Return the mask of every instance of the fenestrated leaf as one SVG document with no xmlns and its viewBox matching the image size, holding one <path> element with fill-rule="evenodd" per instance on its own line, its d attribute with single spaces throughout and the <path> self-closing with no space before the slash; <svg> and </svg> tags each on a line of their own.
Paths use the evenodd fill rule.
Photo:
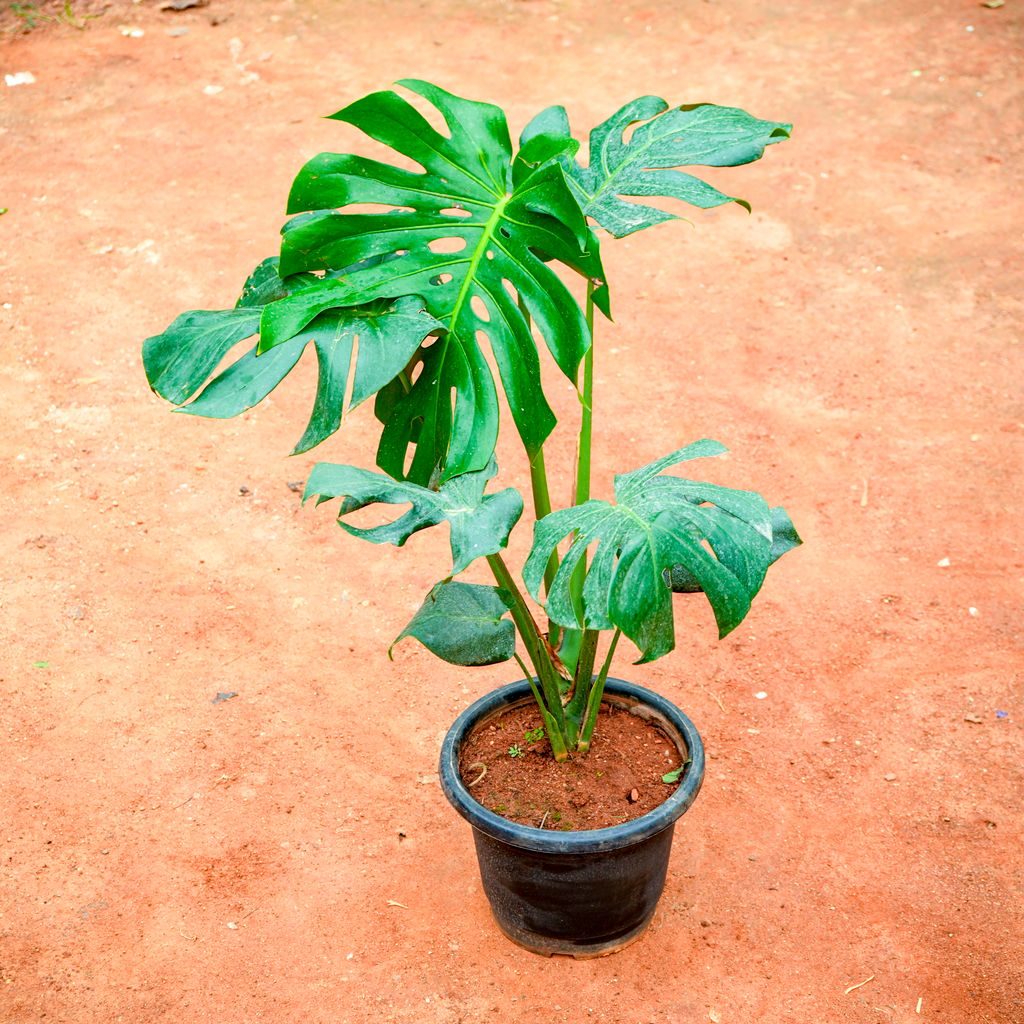
<svg viewBox="0 0 1024 1024">
<path fill-rule="evenodd" d="M 556 422 L 541 386 L 539 358 L 530 320 L 566 376 L 573 380 L 591 339 L 579 302 L 545 261 L 555 259 L 599 281 L 603 276 L 595 241 L 556 161 L 513 174 L 511 146 L 504 114 L 496 107 L 459 98 L 423 81 L 407 80 L 400 83 L 441 110 L 451 135 L 439 134 L 408 101 L 390 90 L 371 94 L 333 115 L 418 163 L 424 171 L 411 171 L 359 156 L 324 153 L 311 160 L 295 180 L 289 205 L 290 212 L 307 211 L 292 219 L 283 229 L 282 266 L 286 274 L 302 270 L 326 272 L 323 281 L 267 309 L 261 325 L 261 350 L 284 344 L 324 310 L 416 293 L 446 330 L 423 354 L 424 369 L 412 390 L 401 399 L 380 460 L 390 473 L 428 484 L 442 463 L 441 480 L 485 467 L 493 451 L 498 429 L 497 391 L 477 334 L 487 337 L 518 430 L 530 454 L 536 453 Z M 387 254 L 399 257 L 381 266 L 346 271 L 355 263 Z M 377 212 L 345 212 L 352 203 L 381 207 Z M 606 289 L 600 287 L 595 300 L 607 311 Z M 408 448 L 417 448 L 406 473 Z"/>
<path fill-rule="evenodd" d="M 510 532 L 522 514 L 523 502 L 518 492 L 511 487 L 484 497 L 484 489 L 496 471 L 493 461 L 485 470 L 461 475 L 444 483 L 436 491 L 408 481 L 397 481 L 383 474 L 351 466 L 321 463 L 315 466 L 307 482 L 304 500 L 316 494 L 318 504 L 339 497 L 343 499 L 338 519 L 339 525 L 352 535 L 377 543 L 390 543 L 401 547 L 414 532 L 448 521 L 451 528 L 450 538 L 453 561 L 452 576 L 462 571 L 476 558 L 496 553 L 506 546 Z M 355 527 L 343 519 L 346 515 L 375 503 L 412 505 L 410 509 L 394 521 L 370 528 Z"/>
<path fill-rule="evenodd" d="M 553 621 L 568 628 L 621 629 L 640 649 L 642 661 L 652 661 L 674 648 L 672 594 L 667 577 L 674 566 L 682 566 L 710 602 L 722 637 L 736 627 L 745 616 L 771 562 L 772 516 L 765 500 L 755 493 L 663 475 L 662 470 L 685 460 L 724 453 L 724 447 L 714 441 L 700 441 L 615 480 L 616 503 L 594 500 L 549 514 L 536 524 L 533 546 L 522 575 L 528 587 L 538 600 L 548 559 L 562 539 L 574 536 L 547 596 L 546 610 Z M 571 596 L 570 583 L 575 569 L 590 547 L 595 546 L 582 588 L 583 612 L 581 620 Z"/>
<path fill-rule="evenodd" d="M 734 201 L 750 209 L 746 202 L 726 194 L 702 180 L 675 168 L 694 166 L 736 166 L 761 158 L 766 146 L 788 139 L 792 125 L 756 119 L 741 109 L 707 104 L 670 107 L 662 98 L 647 96 L 631 101 L 590 133 L 588 164 L 585 168 L 566 156 L 561 157 L 570 184 L 586 214 L 617 238 L 675 217 L 675 215 L 648 205 L 626 201 L 621 196 L 674 198 L 703 209 Z M 645 122 L 637 126 L 627 142 L 623 133 L 637 122 Z"/>
<path fill-rule="evenodd" d="M 257 333 L 262 307 L 289 297 L 295 285 L 307 286 L 314 276 L 302 274 L 283 279 L 279 274 L 277 258 L 262 262 L 248 279 L 236 309 L 216 312 L 199 311 L 183 314 L 163 333 L 144 343 L 144 362 L 151 384 L 158 393 L 179 405 L 198 392 L 197 398 L 177 411 L 217 418 L 236 416 L 261 402 L 295 366 L 308 344 L 313 344 L 318 360 L 318 384 L 311 418 L 294 452 L 305 452 L 338 430 L 344 414 L 372 395 L 403 371 L 427 335 L 441 326 L 424 310 L 422 301 L 413 295 L 323 312 L 286 343 L 258 356 L 255 344 L 207 383 L 207 378 L 236 343 Z"/>
<path fill-rule="evenodd" d="M 414 617 L 391 645 L 389 652 L 405 637 L 416 638 L 435 655 L 452 664 L 464 666 L 483 666 L 507 661 L 513 656 L 515 649 L 515 626 L 505 615 L 512 606 L 512 600 L 499 588 L 448 580 L 435 585 Z"/>
</svg>

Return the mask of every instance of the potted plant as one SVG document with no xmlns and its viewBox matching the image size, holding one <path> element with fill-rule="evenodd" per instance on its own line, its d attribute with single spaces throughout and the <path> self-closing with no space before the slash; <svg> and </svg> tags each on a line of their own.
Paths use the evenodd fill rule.
<svg viewBox="0 0 1024 1024">
<path fill-rule="evenodd" d="M 411 636 L 450 664 L 482 666 L 515 659 L 524 678 L 481 699 L 455 722 L 442 748 L 441 779 L 445 794 L 474 827 L 483 881 L 499 924 L 513 939 L 538 952 L 593 956 L 619 948 L 644 930 L 662 889 L 674 822 L 695 798 L 704 771 L 700 736 L 684 714 L 648 690 L 609 677 L 614 653 L 623 635 L 648 663 L 674 649 L 674 594 L 704 593 L 723 637 L 743 620 L 770 564 L 800 541 L 787 514 L 751 492 L 681 478 L 670 471 L 683 462 L 724 452 L 722 444 L 703 439 L 614 479 L 614 502 L 590 496 L 596 319 L 611 316 L 598 232 L 620 238 L 675 216 L 629 197 L 669 197 L 703 208 L 741 201 L 677 168 L 746 164 L 789 135 L 790 126 L 710 104 L 671 106 L 656 97 L 639 97 L 592 130 L 585 164 L 562 107 L 549 107 L 528 123 L 514 151 L 503 111 L 416 79 L 398 83 L 440 112 L 448 131 L 438 131 L 408 98 L 392 90 L 372 93 L 333 115 L 406 158 L 397 165 L 356 155 L 320 154 L 306 164 L 292 185 L 280 254 L 257 266 L 232 310 L 186 312 L 143 346 L 150 387 L 185 412 L 213 417 L 235 416 L 264 399 L 312 346 L 319 364 L 312 414 L 294 452 L 306 452 L 337 432 L 347 412 L 371 398 L 380 428 L 375 470 L 321 462 L 312 470 L 304 493 L 318 502 L 340 500 L 338 523 L 354 537 L 401 546 L 416 531 L 447 522 L 453 560 L 396 641 Z M 675 769 L 665 775 L 664 802 L 632 820 L 569 833 L 549 823 L 517 824 L 476 800 L 458 762 L 464 746 L 490 722 L 526 701 L 536 707 L 547 758 L 578 763 L 591 747 L 600 709 L 611 704 L 653 722 L 673 744 Z M 557 422 L 542 384 L 541 344 L 580 399 L 573 500 L 553 509 L 544 447 Z M 525 506 L 519 490 L 495 487 L 500 388 L 527 456 L 534 527 L 532 547 L 518 575 L 502 555 Z M 409 506 L 395 521 L 357 527 L 351 514 L 373 504 Z M 486 562 L 494 581 L 486 584 L 456 579 L 477 561 Z"/>
</svg>

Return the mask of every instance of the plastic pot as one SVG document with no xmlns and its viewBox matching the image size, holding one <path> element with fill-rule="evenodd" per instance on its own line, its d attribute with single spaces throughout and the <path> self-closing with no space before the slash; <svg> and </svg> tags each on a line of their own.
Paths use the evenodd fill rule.
<svg viewBox="0 0 1024 1024">
<path fill-rule="evenodd" d="M 691 721 L 668 700 L 640 686 L 609 677 L 604 692 L 605 701 L 654 722 L 676 746 L 687 765 L 679 785 L 662 804 L 641 817 L 614 827 L 575 832 L 548 831 L 510 821 L 478 804 L 461 780 L 458 765 L 461 746 L 480 727 L 510 708 L 533 701 L 526 679 L 486 694 L 458 717 L 445 737 L 440 758 L 440 784 L 450 803 L 472 826 L 483 887 L 498 925 L 511 940 L 535 953 L 589 958 L 615 952 L 639 937 L 651 921 L 664 886 L 675 822 L 693 804 L 704 777 L 704 752 L 700 736 Z"/>
</svg>

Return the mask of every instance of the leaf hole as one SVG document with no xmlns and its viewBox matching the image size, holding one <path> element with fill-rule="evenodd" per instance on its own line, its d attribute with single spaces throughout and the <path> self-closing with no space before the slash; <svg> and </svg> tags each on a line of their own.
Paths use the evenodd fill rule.
<svg viewBox="0 0 1024 1024">
<path fill-rule="evenodd" d="M 343 216 L 358 215 L 368 215 L 381 216 L 412 213 L 417 213 L 416 208 L 409 206 L 396 206 L 385 203 L 363 202 L 355 202 L 345 204 L 337 208 L 337 212 Z"/>
<path fill-rule="evenodd" d="M 447 273 L 441 273 L 430 279 L 430 283 L 434 285 L 445 285 L 449 283 L 453 280 L 453 274 Z"/>
<path fill-rule="evenodd" d="M 491 318 L 490 313 L 485 303 L 479 295 L 472 295 L 470 302 L 472 310 L 479 320 L 489 324 Z"/>
<path fill-rule="evenodd" d="M 451 207 L 444 208 L 439 211 L 441 215 L 459 218 L 469 218 L 473 216 L 472 212 L 460 206 L 453 206 Z"/>
<path fill-rule="evenodd" d="M 493 260 L 495 257 L 493 250 L 487 250 L 486 255 L 487 260 Z"/>
<path fill-rule="evenodd" d="M 419 113 L 430 128 L 443 138 L 450 139 L 452 130 L 442 111 L 433 105 L 429 100 L 413 90 L 403 91 L 401 98 Z"/>
<path fill-rule="evenodd" d="M 447 254 L 460 252 L 467 247 L 467 239 L 463 237 L 453 236 L 446 236 L 431 240 L 428 244 L 428 248 L 432 253 L 439 254 Z"/>
<path fill-rule="evenodd" d="M 506 228 L 502 226 L 498 229 L 500 234 L 505 238 L 511 238 L 511 232 Z"/>
<path fill-rule="evenodd" d="M 369 502 L 361 507 L 348 509 L 345 504 L 351 499 L 343 499 L 339 517 L 343 517 L 345 524 L 356 529 L 365 530 L 391 526 L 412 510 L 413 506 L 411 502 L 398 503 L 394 504 L 375 501 Z"/>
</svg>

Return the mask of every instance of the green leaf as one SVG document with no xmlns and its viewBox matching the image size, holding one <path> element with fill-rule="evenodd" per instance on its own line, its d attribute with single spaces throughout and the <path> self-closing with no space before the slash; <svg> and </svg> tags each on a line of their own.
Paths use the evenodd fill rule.
<svg viewBox="0 0 1024 1024">
<path fill-rule="evenodd" d="M 444 581 L 435 585 L 414 617 L 391 645 L 388 656 L 404 637 L 412 637 L 418 640 L 434 654 L 450 664 L 466 666 L 488 665 L 508 661 L 515 652 L 515 628 L 511 620 L 504 617 L 512 605 L 511 599 L 497 587 Z"/>
<path fill-rule="evenodd" d="M 772 545 L 770 555 L 770 565 L 783 556 L 782 555 L 803 543 L 794 526 L 787 512 L 782 507 L 775 507 L 770 510 L 772 527 Z"/>
<path fill-rule="evenodd" d="M 766 146 L 788 139 L 792 125 L 756 119 L 740 109 L 704 104 L 670 107 L 663 99 L 649 95 L 630 102 L 590 133 L 588 167 L 561 156 L 569 182 L 586 214 L 617 238 L 676 217 L 649 205 L 625 201 L 621 196 L 674 198 L 703 209 L 734 201 L 749 209 L 748 203 L 722 192 L 693 175 L 674 169 L 687 166 L 736 166 L 761 158 Z M 638 125 L 626 142 L 623 134 L 631 125 Z"/>
<path fill-rule="evenodd" d="M 572 137 L 567 113 L 562 106 L 554 106 L 546 109 L 534 117 L 524 129 L 520 138 L 520 148 L 513 165 L 513 180 L 517 183 L 546 162 L 562 156 L 573 157 L 579 149 L 579 141 Z"/>
<path fill-rule="evenodd" d="M 661 777 L 661 781 L 666 784 L 674 784 L 678 782 L 689 764 L 691 764 L 691 760 L 687 759 L 681 766 L 665 774 Z"/>
<path fill-rule="evenodd" d="M 536 454 L 556 422 L 541 386 L 540 361 L 531 321 L 564 374 L 573 382 L 591 339 L 580 304 L 546 261 L 554 259 L 594 279 L 604 279 L 596 243 L 558 162 L 547 159 L 555 151 L 535 141 L 533 158 L 514 167 L 505 115 L 495 106 L 462 99 L 424 81 L 406 80 L 399 84 L 425 98 L 444 115 L 450 134 L 438 133 L 409 102 L 391 90 L 371 94 L 333 115 L 420 165 L 422 171 L 409 170 L 359 156 L 322 153 L 307 164 L 293 184 L 288 210 L 298 214 L 283 228 L 282 269 L 287 274 L 303 271 L 325 272 L 324 281 L 267 308 L 261 326 L 261 351 L 285 343 L 324 310 L 408 294 L 422 295 L 428 312 L 447 328 L 420 356 L 424 369 L 411 391 L 401 401 L 378 462 L 392 474 L 426 484 L 442 464 L 441 480 L 485 467 L 494 451 L 499 419 L 497 389 L 480 340 L 486 337 L 515 423 L 529 453 Z M 380 265 L 350 269 L 355 263 L 394 256 Z"/>
<path fill-rule="evenodd" d="M 179 315 L 163 333 L 149 338 L 143 343 L 143 363 L 150 386 L 158 395 L 175 404 L 187 401 L 203 384 L 233 346 L 256 333 L 260 319 L 260 310 L 238 308 L 224 311 L 190 311 Z"/>
<path fill-rule="evenodd" d="M 484 488 L 496 471 L 493 461 L 485 470 L 450 479 L 435 490 L 407 481 L 397 481 L 383 474 L 350 466 L 322 463 L 315 466 L 307 482 L 303 500 L 317 494 L 317 504 L 336 498 L 343 498 L 338 520 L 340 526 L 352 535 L 377 543 L 390 543 L 401 547 L 414 532 L 445 522 L 451 526 L 452 576 L 460 573 L 476 558 L 496 553 L 506 546 L 510 532 L 522 514 L 524 501 L 512 487 L 484 497 Z M 394 521 L 370 528 L 358 528 L 343 520 L 346 515 L 375 503 L 410 504 L 411 508 Z"/>
<path fill-rule="evenodd" d="M 664 469 L 683 461 L 725 452 L 718 442 L 701 441 L 615 480 L 616 504 L 594 500 L 549 514 L 536 524 L 533 545 L 522 575 L 528 587 L 539 600 L 547 560 L 564 538 L 573 537 L 547 596 L 546 610 L 553 621 L 568 628 L 620 629 L 640 648 L 642 662 L 654 660 L 674 648 L 674 624 L 669 577 L 673 567 L 682 566 L 710 602 L 722 637 L 736 627 L 745 616 L 770 564 L 773 534 L 771 512 L 761 495 L 661 474 Z M 589 548 L 596 545 L 582 587 L 583 611 L 581 616 L 572 595 L 572 576 Z"/>
<path fill-rule="evenodd" d="M 339 429 L 343 416 L 403 372 L 427 335 L 441 327 L 414 295 L 390 301 L 382 300 L 352 308 L 330 309 L 318 315 L 286 343 L 260 355 L 255 345 L 207 382 L 212 373 L 234 345 L 257 332 L 262 310 L 291 296 L 295 285 L 306 286 L 317 278 L 304 274 L 281 278 L 276 257 L 262 262 L 248 279 L 236 309 L 218 312 L 196 311 L 182 315 L 163 333 L 144 343 L 144 362 L 151 385 L 158 393 L 179 405 L 201 390 L 197 397 L 178 411 L 215 418 L 227 418 L 241 414 L 266 398 L 292 370 L 309 344 L 315 349 L 318 362 L 318 382 L 311 418 L 293 453 L 307 451 Z"/>
<path fill-rule="evenodd" d="M 782 507 L 770 508 L 770 517 L 772 533 L 772 541 L 769 559 L 769 565 L 773 564 L 788 551 L 803 544 L 789 516 Z M 673 565 L 666 573 L 666 581 L 674 593 L 695 593 L 703 591 L 700 584 L 689 570 L 684 565 Z"/>
</svg>

